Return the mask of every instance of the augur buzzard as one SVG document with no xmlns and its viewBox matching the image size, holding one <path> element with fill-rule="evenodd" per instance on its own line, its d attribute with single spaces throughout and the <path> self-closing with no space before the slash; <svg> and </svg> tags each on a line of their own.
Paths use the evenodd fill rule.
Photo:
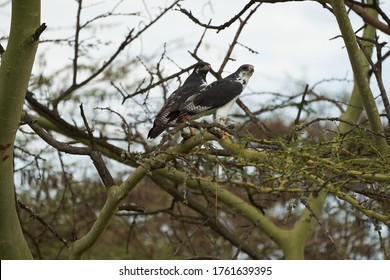
<svg viewBox="0 0 390 280">
<path fill-rule="evenodd" d="M 244 64 L 234 73 L 221 80 L 216 81 L 205 87 L 197 94 L 192 96 L 177 110 L 172 112 L 167 116 L 170 121 L 176 120 L 179 123 L 187 120 L 196 118 L 207 115 L 214 114 L 215 116 L 215 121 L 221 124 L 224 124 L 227 118 L 228 112 L 246 86 L 254 71 L 254 66 L 248 64 Z"/>
<path fill-rule="evenodd" d="M 206 77 L 207 73 L 211 68 L 209 63 L 203 62 L 199 62 L 195 67 L 192 73 L 186 80 L 182 86 L 180 87 L 169 96 L 165 104 L 161 109 L 157 115 L 154 122 L 153 126 L 149 132 L 147 138 L 155 138 L 161 134 L 164 130 L 176 123 L 175 118 L 170 118 L 167 116 L 176 111 L 185 103 L 185 101 L 189 98 L 195 94 L 198 94 L 200 90 L 201 90 L 207 86 Z"/>
</svg>

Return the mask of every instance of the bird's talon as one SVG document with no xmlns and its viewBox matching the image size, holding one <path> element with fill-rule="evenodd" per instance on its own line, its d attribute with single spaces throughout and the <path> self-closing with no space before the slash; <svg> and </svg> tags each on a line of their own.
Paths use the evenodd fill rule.
<svg viewBox="0 0 390 280">
<path fill-rule="evenodd" d="M 189 128 L 190 130 L 189 134 L 184 132 L 184 130 L 181 135 L 184 141 L 185 140 L 186 140 L 192 137 L 196 136 L 196 135 L 195 131 L 191 128 Z"/>
<path fill-rule="evenodd" d="M 222 138 L 229 138 L 227 139 L 232 140 L 232 136 L 227 132 L 223 130 L 221 130 L 220 133 L 222 134 Z"/>
</svg>

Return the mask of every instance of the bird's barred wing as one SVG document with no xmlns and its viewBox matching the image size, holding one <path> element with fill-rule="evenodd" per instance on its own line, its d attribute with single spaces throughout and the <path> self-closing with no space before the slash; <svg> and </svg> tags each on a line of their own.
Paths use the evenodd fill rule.
<svg viewBox="0 0 390 280">
<path fill-rule="evenodd" d="M 228 103 L 241 93 L 243 88 L 241 83 L 233 81 L 225 81 L 221 80 L 214 83 L 210 85 L 200 92 L 199 94 L 188 99 L 186 103 L 180 108 L 179 116 L 188 115 L 192 116 L 194 115 L 198 115 L 209 111 L 214 110 Z"/>
<path fill-rule="evenodd" d="M 206 87 L 204 91 L 194 97 L 193 102 L 196 106 L 206 107 L 211 108 L 218 108 L 228 103 L 242 92 L 243 88 L 242 84 L 238 82 L 234 81 L 224 81 L 220 80 L 222 81 L 216 84 L 209 87 L 210 88 Z"/>
<path fill-rule="evenodd" d="M 159 112 L 156 117 L 154 121 L 152 129 L 149 132 L 147 138 L 155 138 L 163 132 L 167 128 L 174 123 L 173 122 L 176 118 L 171 117 L 172 112 L 178 112 L 179 108 L 185 103 L 187 99 L 193 95 L 198 93 L 198 92 L 207 85 L 191 85 L 189 86 L 184 86 L 178 89 L 169 96 L 165 104 Z"/>
<path fill-rule="evenodd" d="M 181 88 L 180 88 L 171 94 L 168 98 L 165 104 L 157 115 L 155 121 L 158 124 L 166 124 L 170 121 L 168 117 L 169 114 L 174 111 L 179 110 L 179 109 L 186 101 L 189 98 L 200 91 L 202 87 L 203 86 L 185 86 Z"/>
<path fill-rule="evenodd" d="M 206 76 L 210 68 L 210 64 L 206 62 L 199 62 L 190 76 L 186 80 L 182 86 L 170 95 L 165 104 L 156 116 L 153 126 L 149 132 L 147 138 L 155 138 L 159 135 L 168 127 L 173 124 L 174 124 L 168 116 L 173 112 L 171 111 L 177 111 L 188 98 L 193 95 L 198 93 L 202 88 L 206 87 L 207 83 L 206 80 Z"/>
</svg>

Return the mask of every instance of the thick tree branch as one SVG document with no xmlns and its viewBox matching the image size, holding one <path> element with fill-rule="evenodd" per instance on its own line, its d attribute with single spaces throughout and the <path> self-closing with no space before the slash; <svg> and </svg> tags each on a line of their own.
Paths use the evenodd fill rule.
<svg viewBox="0 0 390 280">
<path fill-rule="evenodd" d="M 333 0 L 331 4 L 345 43 L 357 86 L 370 124 L 371 129 L 376 133 L 383 134 L 383 126 L 381 122 L 375 100 L 370 88 L 366 72 L 364 67 L 364 63 L 361 57 L 358 46 L 356 37 L 350 22 L 344 5 L 341 1 Z M 384 137 L 373 136 L 373 140 L 378 149 L 385 155 L 389 154 L 388 146 Z"/>
<path fill-rule="evenodd" d="M 70 124 L 61 118 L 57 113 L 38 102 L 33 96 L 33 92 L 26 92 L 26 99 L 32 107 L 42 118 L 37 119 L 39 125 L 49 130 L 53 130 L 76 140 L 86 145 L 90 143 L 90 139 L 89 135 L 76 126 Z M 96 138 L 95 136 L 94 140 L 97 144 L 99 148 L 99 152 L 107 156 L 120 162 L 122 161 L 121 154 L 125 151 L 109 143 L 103 138 Z M 128 159 L 126 163 L 134 167 L 138 165 L 131 159 Z"/>
<path fill-rule="evenodd" d="M 83 253 L 94 245 L 118 209 L 120 202 L 128 195 L 131 190 L 135 188 L 142 179 L 156 168 L 160 168 L 168 162 L 175 158 L 175 155 L 185 154 L 190 152 L 194 148 L 198 146 L 205 141 L 213 139 L 215 137 L 210 135 L 208 139 L 200 135 L 188 140 L 181 145 L 170 148 L 164 153 L 160 154 L 155 157 L 148 160 L 134 170 L 129 176 L 121 185 L 112 187 L 108 189 L 108 196 L 106 201 L 98 216 L 96 221 L 86 235 L 79 240 L 76 241 L 70 248 L 70 258 L 77 259 L 81 257 Z"/>
<path fill-rule="evenodd" d="M 34 131 L 38 135 L 47 143 L 59 151 L 75 155 L 88 155 L 91 159 L 96 169 L 99 174 L 102 181 L 107 188 L 109 188 L 115 184 L 113 179 L 100 153 L 96 150 L 96 146 L 93 146 L 93 148 L 87 147 L 76 147 L 56 140 L 48 133 L 43 129 L 26 113 L 23 117 L 23 121 L 27 123 Z"/>
<path fill-rule="evenodd" d="M 346 5 L 350 8 L 363 19 L 365 23 L 369 24 L 387 34 L 390 35 L 390 26 L 380 21 L 377 17 L 373 17 L 365 8 L 360 5 L 359 5 L 354 1 L 345 0 L 345 5 Z"/>
</svg>

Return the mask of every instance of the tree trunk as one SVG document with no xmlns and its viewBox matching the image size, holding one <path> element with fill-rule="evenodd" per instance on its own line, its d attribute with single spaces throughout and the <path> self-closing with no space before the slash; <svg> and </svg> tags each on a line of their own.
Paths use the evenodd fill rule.
<svg viewBox="0 0 390 280">
<path fill-rule="evenodd" d="M 12 14 L 10 34 L 8 44 L 2 60 L 0 68 L 0 259 L 31 259 L 32 256 L 22 231 L 16 209 L 14 185 L 13 162 L 13 152 L 15 136 L 19 126 L 20 118 L 22 111 L 22 107 L 30 77 L 38 43 L 39 32 L 36 32 L 40 24 L 40 0 L 12 0 Z"/>
</svg>

